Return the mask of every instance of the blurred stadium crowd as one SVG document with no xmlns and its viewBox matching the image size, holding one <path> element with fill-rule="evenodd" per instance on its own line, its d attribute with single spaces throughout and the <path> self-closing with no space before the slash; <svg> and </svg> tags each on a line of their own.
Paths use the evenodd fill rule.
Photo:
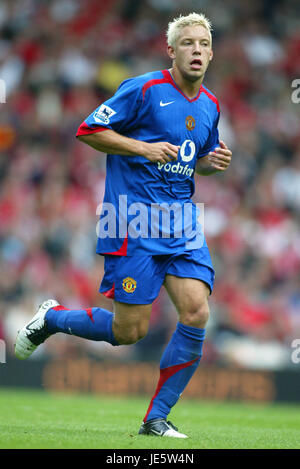
<svg viewBox="0 0 300 469">
<path fill-rule="evenodd" d="M 219 99 L 221 107 L 220 136 L 233 151 L 233 163 L 226 173 L 210 177 L 197 177 L 195 201 L 205 203 L 205 232 L 216 270 L 215 290 L 211 298 L 211 316 L 203 359 L 208 363 L 228 363 L 246 367 L 275 369 L 291 365 L 291 341 L 300 335 L 300 105 L 292 101 L 292 81 L 300 76 L 300 4 L 298 0 L 253 0 L 249 2 L 214 0 L 126 0 L 1 0 L 0 5 L 0 78 L 6 82 L 6 103 L 0 105 L 0 337 L 5 339 L 11 351 L 17 329 L 28 319 L 41 300 L 53 297 L 68 307 L 112 306 L 111 302 L 97 293 L 103 272 L 103 259 L 95 254 L 97 207 L 103 196 L 105 176 L 105 157 L 75 139 L 76 130 L 84 118 L 114 91 L 124 78 L 171 66 L 166 54 L 165 31 L 168 21 L 177 15 L 201 10 L 212 20 L 214 28 L 213 42 L 214 58 L 204 83 Z M 177 321 L 175 310 L 163 290 L 154 305 L 150 335 L 134 346 L 116 348 L 59 335 L 48 342 L 36 356 L 81 350 L 104 356 L 128 358 L 158 359 Z"/>
</svg>

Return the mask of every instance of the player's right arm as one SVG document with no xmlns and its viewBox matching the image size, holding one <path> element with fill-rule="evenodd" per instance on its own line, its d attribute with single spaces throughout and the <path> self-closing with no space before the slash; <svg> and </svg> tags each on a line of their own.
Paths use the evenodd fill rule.
<svg viewBox="0 0 300 469">
<path fill-rule="evenodd" d="M 141 118 L 141 114 L 143 107 L 143 87 L 144 81 L 137 77 L 136 78 L 125 80 L 120 86 L 115 94 L 109 99 L 103 103 L 82 123 L 77 132 L 77 138 L 96 149 L 104 153 L 128 156 L 141 156 L 155 163 L 159 162 L 163 164 L 177 159 L 177 154 L 180 147 L 167 142 L 157 142 L 151 143 L 125 136 L 131 129 L 140 125 Z"/>
<path fill-rule="evenodd" d="M 97 150 L 105 153 L 122 155 L 127 156 L 133 156 L 140 155 L 152 162 L 159 162 L 164 164 L 177 159 L 177 154 L 180 147 L 167 142 L 159 142 L 149 143 L 124 136 L 111 129 L 106 129 L 100 132 L 84 135 L 79 135 L 78 139 Z"/>
</svg>

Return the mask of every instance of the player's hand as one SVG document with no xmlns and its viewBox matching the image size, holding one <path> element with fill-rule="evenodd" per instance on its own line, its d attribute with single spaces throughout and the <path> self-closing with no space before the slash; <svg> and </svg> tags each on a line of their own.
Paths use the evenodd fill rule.
<svg viewBox="0 0 300 469">
<path fill-rule="evenodd" d="M 144 148 L 143 155 L 145 158 L 152 162 L 158 162 L 164 164 L 168 163 L 168 162 L 177 160 L 177 156 L 180 146 L 173 145 L 167 142 L 156 142 L 154 143 L 146 143 Z"/>
<path fill-rule="evenodd" d="M 231 162 L 232 154 L 232 153 L 228 148 L 225 143 L 221 139 L 220 142 L 220 147 L 217 147 L 214 151 L 209 153 L 208 156 L 208 160 L 213 168 L 219 171 L 225 171 L 229 166 Z"/>
</svg>

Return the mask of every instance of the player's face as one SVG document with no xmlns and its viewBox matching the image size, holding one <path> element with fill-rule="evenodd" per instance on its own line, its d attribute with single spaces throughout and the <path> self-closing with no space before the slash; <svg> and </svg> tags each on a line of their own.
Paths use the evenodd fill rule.
<svg viewBox="0 0 300 469">
<path fill-rule="evenodd" d="M 175 62 L 177 68 L 183 77 L 189 81 L 195 81 L 202 79 L 213 56 L 209 31 L 204 27 L 199 25 L 200 26 L 187 26 L 182 28 L 180 36 L 177 40 L 175 48 L 168 46 L 168 51 L 169 55 Z"/>
</svg>

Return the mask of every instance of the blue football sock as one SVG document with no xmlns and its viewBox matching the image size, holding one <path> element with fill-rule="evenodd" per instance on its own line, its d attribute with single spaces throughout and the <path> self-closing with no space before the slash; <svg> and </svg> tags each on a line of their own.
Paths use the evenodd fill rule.
<svg viewBox="0 0 300 469">
<path fill-rule="evenodd" d="M 166 418 L 172 408 L 176 403 L 198 366 L 202 353 L 202 347 L 205 336 L 205 329 L 196 328 L 178 323 L 175 331 L 163 354 L 160 364 L 160 377 L 155 394 L 154 394 L 143 422 L 158 418 Z"/>
<path fill-rule="evenodd" d="M 119 345 L 114 336 L 112 328 L 114 314 L 102 308 L 91 308 L 80 310 L 70 310 L 62 306 L 57 306 L 52 308 L 46 313 L 45 318 L 47 328 L 51 334 L 61 332 L 96 341 L 104 341 L 114 345 Z"/>
</svg>

